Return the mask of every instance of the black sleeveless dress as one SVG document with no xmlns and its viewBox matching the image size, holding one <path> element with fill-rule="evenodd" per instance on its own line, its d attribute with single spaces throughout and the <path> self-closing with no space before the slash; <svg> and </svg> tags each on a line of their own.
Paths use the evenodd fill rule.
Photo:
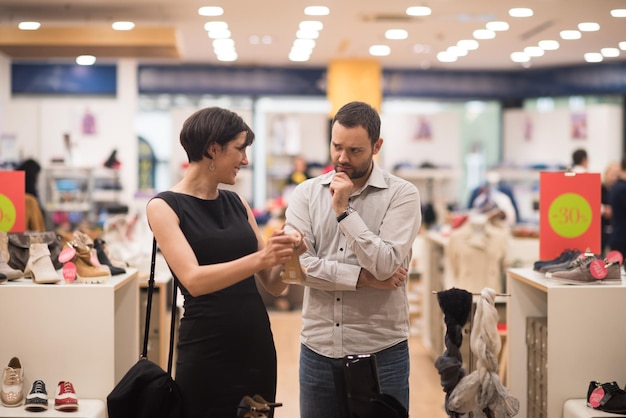
<svg viewBox="0 0 626 418">
<path fill-rule="evenodd" d="M 210 294 L 194 297 L 181 285 L 181 291 L 185 298 L 184 313 L 180 323 L 175 379 L 181 390 L 187 418 L 237 418 L 237 406 L 244 395 L 259 394 L 269 401 L 275 401 L 277 375 L 276 353 L 268 315 L 256 286 L 255 279 L 251 276 L 232 286 Z M 156 195 L 168 203 L 179 217 L 182 230 L 194 251 L 200 265 L 214 264 L 234 260 L 257 251 L 257 239 L 247 220 L 247 213 L 238 195 L 230 191 L 220 190 L 217 200 L 204 200 L 188 195 L 168 191 Z"/>
</svg>

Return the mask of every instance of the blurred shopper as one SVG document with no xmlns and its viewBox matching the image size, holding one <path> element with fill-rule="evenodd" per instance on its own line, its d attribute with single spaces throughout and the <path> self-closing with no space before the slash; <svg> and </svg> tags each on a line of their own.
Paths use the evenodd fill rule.
<svg viewBox="0 0 626 418">
<path fill-rule="evenodd" d="M 612 250 L 616 250 L 621 252 L 622 256 L 626 256 L 626 153 L 621 161 L 618 179 L 612 187 L 609 194 L 609 200 L 612 210 L 612 221 L 613 231 L 609 239 L 609 245 Z"/>
<path fill-rule="evenodd" d="M 616 162 L 609 163 L 604 172 L 601 187 L 601 249 L 602 253 L 605 253 L 608 245 L 609 239 L 612 233 L 612 208 L 609 201 L 610 191 L 612 187 L 618 179 L 620 171 L 620 164 Z"/>
</svg>

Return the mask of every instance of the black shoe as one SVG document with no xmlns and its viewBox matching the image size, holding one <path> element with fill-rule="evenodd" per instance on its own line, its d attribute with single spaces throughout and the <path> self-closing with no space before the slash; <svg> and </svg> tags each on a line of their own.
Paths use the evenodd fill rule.
<svg viewBox="0 0 626 418">
<path fill-rule="evenodd" d="M 568 262 L 574 259 L 580 254 L 580 250 L 566 249 L 559 256 L 554 259 L 550 260 L 540 260 L 535 262 L 533 266 L 534 270 L 539 271 L 543 271 L 543 269 L 549 266 L 566 262 Z"/>
<path fill-rule="evenodd" d="M 620 388 L 616 382 L 602 383 L 591 381 L 588 388 L 587 399 L 587 405 L 594 409 L 609 413 L 621 414 L 626 413 L 626 392 Z"/>
<path fill-rule="evenodd" d="M 99 262 L 104 265 L 108 266 L 111 272 L 111 275 L 117 275 L 126 273 L 125 269 L 113 265 L 107 255 L 104 249 L 104 242 L 98 238 L 94 240 L 94 247 L 96 250 L 97 257 Z"/>
</svg>

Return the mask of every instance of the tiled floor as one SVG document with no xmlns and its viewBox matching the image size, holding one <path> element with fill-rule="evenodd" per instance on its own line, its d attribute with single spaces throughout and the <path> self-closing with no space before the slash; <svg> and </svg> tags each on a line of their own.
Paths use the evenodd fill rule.
<svg viewBox="0 0 626 418">
<path fill-rule="evenodd" d="M 277 350 L 278 362 L 278 377 L 277 400 L 283 402 L 284 406 L 276 409 L 275 418 L 297 418 L 299 414 L 299 403 L 298 368 L 299 350 L 300 312 L 284 312 L 270 311 L 270 317 Z M 411 357 L 411 364 L 410 387 L 411 395 L 409 417 L 414 418 L 426 417 L 431 418 L 444 418 L 448 417 L 443 408 L 444 394 L 439 383 L 439 376 L 433 365 L 433 360 L 423 346 L 419 337 L 412 337 L 409 342 Z"/>
</svg>

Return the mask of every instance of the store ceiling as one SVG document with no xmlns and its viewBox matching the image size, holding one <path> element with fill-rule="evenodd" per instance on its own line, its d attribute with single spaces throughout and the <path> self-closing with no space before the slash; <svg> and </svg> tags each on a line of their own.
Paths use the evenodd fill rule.
<svg viewBox="0 0 626 418">
<path fill-rule="evenodd" d="M 368 48 L 375 44 L 386 44 L 392 49 L 389 56 L 377 58 L 384 68 L 472 70 L 483 69 L 510 70 L 522 68 L 523 64 L 511 62 L 510 55 L 545 39 L 558 40 L 561 48 L 530 60 L 530 68 L 584 64 L 584 52 L 600 52 L 602 48 L 618 48 L 619 43 L 626 41 L 626 18 L 613 18 L 609 10 L 626 7 L 624 0 L 432 0 L 428 1 L 396 0 L 387 1 L 373 0 L 214 0 L 210 2 L 193 0 L 0 0 L 0 52 L 16 59 L 43 59 L 72 58 L 81 54 L 95 54 L 100 62 L 122 57 L 139 57 L 144 62 L 161 62 L 294 67 L 325 67 L 332 59 L 369 59 Z M 290 62 L 288 57 L 300 21 L 315 19 L 304 15 L 304 6 L 325 5 L 330 8 L 330 15 L 317 17 L 324 24 L 309 62 Z M 472 33 L 492 20 L 509 22 L 509 31 L 498 32 L 494 39 L 482 40 L 478 49 L 452 63 L 440 63 L 436 54 L 464 39 L 472 39 Z M 203 27 L 210 20 L 223 20 L 228 23 L 238 56 L 235 63 L 221 63 L 216 58 L 209 38 Z M 581 22 L 595 22 L 600 24 L 600 31 L 583 32 L 580 40 L 562 40 L 559 35 L 561 30 L 576 29 Z M 222 17 L 212 18 L 198 16 L 198 7 L 221 5 L 225 11 Z M 431 6 L 432 14 L 426 17 L 409 17 L 405 12 L 408 6 Z M 135 29 L 127 32 L 114 32 L 109 26 L 116 20 L 130 20 L 136 23 Z M 532 7 L 534 16 L 526 18 L 512 18 L 507 14 L 510 7 Z M 409 35 L 407 40 L 385 40 L 384 31 L 393 28 L 406 29 Z M 18 31 L 17 23 L 23 20 L 38 20 L 43 24 L 39 31 Z M 271 37 L 272 44 L 250 43 L 253 38 Z M 620 49 L 618 57 L 604 58 L 604 62 L 626 59 L 626 51 Z"/>
</svg>

